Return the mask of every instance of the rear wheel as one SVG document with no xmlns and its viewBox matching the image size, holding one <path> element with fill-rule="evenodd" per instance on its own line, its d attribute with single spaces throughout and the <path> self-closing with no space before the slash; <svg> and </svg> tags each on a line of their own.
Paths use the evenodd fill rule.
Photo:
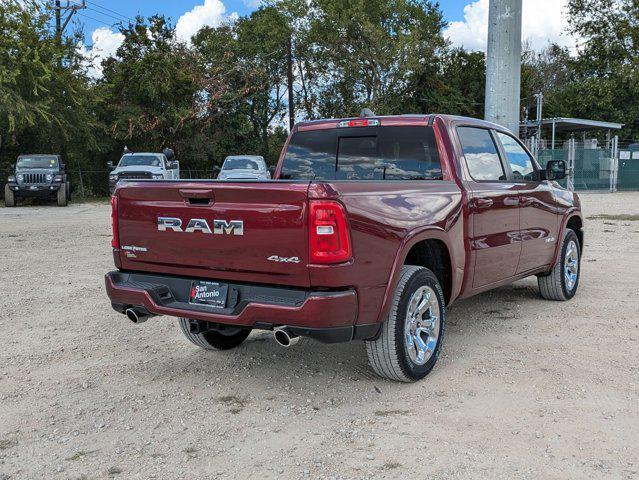
<svg viewBox="0 0 639 480">
<path fill-rule="evenodd" d="M 63 185 L 58 189 L 57 194 L 57 205 L 62 207 L 67 206 L 68 202 L 67 192 L 66 187 Z"/>
<path fill-rule="evenodd" d="M 200 333 L 192 333 L 190 327 L 190 319 L 181 317 L 177 320 L 179 320 L 181 330 L 187 339 L 192 343 L 206 350 L 228 350 L 239 346 L 249 335 L 252 329 L 238 328 L 229 328 L 217 331 L 212 330 Z"/>
<path fill-rule="evenodd" d="M 5 185 L 5 190 L 4 194 L 5 204 L 6 207 L 13 207 L 16 205 L 14 192 L 10 189 L 9 185 Z"/>
<path fill-rule="evenodd" d="M 394 296 L 389 316 L 383 326 L 379 339 L 365 342 L 370 364 L 377 374 L 388 379 L 403 382 L 411 382 L 424 378 L 433 368 L 439 356 L 444 335 L 445 303 L 443 292 L 436 276 L 428 269 L 416 266 L 404 265 Z"/>
<path fill-rule="evenodd" d="M 542 276 L 538 276 L 538 284 L 542 297 L 549 300 L 564 301 L 571 299 L 575 294 L 578 287 L 580 275 L 580 260 L 581 256 L 579 240 L 575 232 L 570 229 L 566 229 L 559 257 L 555 265 L 549 274 Z"/>
</svg>

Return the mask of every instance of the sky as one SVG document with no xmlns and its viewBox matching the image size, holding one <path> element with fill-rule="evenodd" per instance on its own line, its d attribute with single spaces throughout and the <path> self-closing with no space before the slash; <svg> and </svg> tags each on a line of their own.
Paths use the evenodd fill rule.
<svg viewBox="0 0 639 480">
<path fill-rule="evenodd" d="M 85 36 L 85 43 L 82 47 L 87 54 L 95 58 L 90 69 L 91 76 L 101 76 L 100 62 L 106 57 L 114 54 L 123 37 L 117 30 L 118 21 L 126 22 L 138 15 L 149 16 L 159 12 L 172 18 L 178 38 L 187 42 L 198 29 L 206 25 L 215 26 L 238 15 L 248 14 L 259 6 L 261 0 L 188 0 L 184 1 L 156 0 L 86 0 L 87 8 L 78 12 L 74 20 L 81 23 Z M 523 0 L 523 40 L 528 42 L 532 47 L 540 50 L 552 41 L 575 50 L 575 39 L 566 34 L 566 19 L 565 8 L 568 0 Z M 454 45 L 461 46 L 469 50 L 485 50 L 487 30 L 489 0 L 440 0 L 440 7 L 448 24 L 445 35 Z M 80 0 L 69 0 L 76 3 Z"/>
</svg>

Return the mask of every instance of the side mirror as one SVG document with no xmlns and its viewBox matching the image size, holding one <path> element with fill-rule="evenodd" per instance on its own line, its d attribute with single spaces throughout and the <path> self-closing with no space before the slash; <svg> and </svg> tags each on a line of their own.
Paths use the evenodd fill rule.
<svg viewBox="0 0 639 480">
<path fill-rule="evenodd" d="M 106 164 L 109 169 L 112 170 L 114 169 L 114 166 L 112 161 L 108 161 L 107 164 Z"/>
<path fill-rule="evenodd" d="M 60 170 L 63 172 L 67 171 L 66 170 L 66 164 L 62 163 L 61 165 L 60 163 Z"/>
<path fill-rule="evenodd" d="M 566 162 L 562 160 L 556 160 L 554 161 L 549 161 L 547 164 L 545 174 L 546 180 L 560 180 L 566 177 Z"/>
<path fill-rule="evenodd" d="M 179 168 L 178 167 L 178 162 L 176 161 L 169 161 L 167 165 L 168 165 L 168 169 L 172 169 L 171 170 Z"/>
<path fill-rule="evenodd" d="M 168 148 L 165 148 L 162 153 L 166 156 L 167 160 L 172 160 L 175 156 L 175 155 L 172 149 Z"/>
</svg>

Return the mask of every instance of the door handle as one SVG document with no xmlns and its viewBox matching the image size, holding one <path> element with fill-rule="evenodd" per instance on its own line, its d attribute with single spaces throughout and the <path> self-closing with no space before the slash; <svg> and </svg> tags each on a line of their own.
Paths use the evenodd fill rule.
<svg viewBox="0 0 639 480">
<path fill-rule="evenodd" d="M 528 207 L 533 205 L 534 203 L 534 199 L 529 197 L 520 197 L 519 205 L 522 207 Z"/>
<path fill-rule="evenodd" d="M 191 199 L 189 198 L 206 199 L 214 199 L 214 193 L 212 189 L 179 189 L 179 194 L 184 198 Z"/>
<path fill-rule="evenodd" d="M 479 209 L 488 208 L 492 206 L 493 204 L 493 200 L 488 198 L 476 198 L 475 201 L 475 207 Z"/>
<path fill-rule="evenodd" d="M 212 189 L 179 189 L 179 193 L 189 204 L 196 205 L 211 205 L 214 201 L 214 193 Z"/>
</svg>

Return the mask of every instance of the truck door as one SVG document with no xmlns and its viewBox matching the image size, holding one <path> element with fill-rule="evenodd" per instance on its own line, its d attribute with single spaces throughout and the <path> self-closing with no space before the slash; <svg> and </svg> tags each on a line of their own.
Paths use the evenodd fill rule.
<svg viewBox="0 0 639 480">
<path fill-rule="evenodd" d="M 559 227 L 559 218 L 553 189 L 549 181 L 539 181 L 535 170 L 534 161 L 530 155 L 517 139 L 507 133 L 497 132 L 496 135 L 506 161 L 506 165 L 519 193 L 520 217 L 520 224 L 522 247 L 517 273 L 523 273 L 550 264 L 553 260 Z"/>
<path fill-rule="evenodd" d="M 470 245 L 475 258 L 473 281 L 473 289 L 506 279 L 515 275 L 521 252 L 519 206 L 519 198 L 517 188 L 507 177 L 505 166 L 501 157 L 492 130 L 476 127 L 458 127 L 457 131 L 464 156 L 468 175 L 469 203 L 470 219 L 473 229 Z"/>
</svg>

